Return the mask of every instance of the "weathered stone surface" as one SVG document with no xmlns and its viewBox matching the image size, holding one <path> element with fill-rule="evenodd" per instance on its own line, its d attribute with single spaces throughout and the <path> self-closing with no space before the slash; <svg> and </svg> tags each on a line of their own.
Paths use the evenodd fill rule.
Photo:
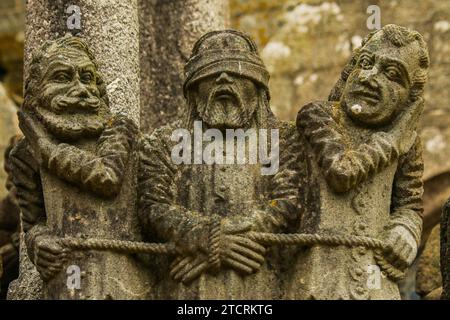
<svg viewBox="0 0 450 320">
<path fill-rule="evenodd" d="M 141 83 L 141 127 L 143 132 L 150 133 L 153 129 L 176 120 L 185 112 L 186 106 L 182 94 L 182 85 L 184 80 L 183 69 L 195 41 L 206 32 L 226 28 L 229 23 L 229 12 L 228 1 L 218 0 L 173 0 L 169 1 L 163 0 L 139 0 L 140 37 Z"/>
<path fill-rule="evenodd" d="M 248 231 L 268 232 L 272 233 L 287 232 L 298 219 L 297 194 L 299 161 L 296 157 L 298 150 L 295 127 L 291 124 L 278 122 L 269 107 L 268 74 L 258 55 L 255 44 L 245 35 L 236 31 L 209 32 L 199 39 L 186 66 L 186 81 L 184 85 L 184 94 L 188 107 L 186 115 L 182 120 L 159 128 L 150 136 L 145 136 L 141 146 L 141 166 L 139 171 L 140 215 L 145 233 L 150 240 L 175 243 L 178 253 L 174 258 L 158 260 L 153 270 L 159 280 L 156 285 L 159 298 L 198 299 L 274 299 L 281 297 L 280 286 L 283 275 L 277 257 L 278 250 L 263 246 L 246 235 Z M 268 150 L 279 152 L 279 169 L 268 175 L 263 175 L 264 167 L 260 158 L 254 162 L 236 163 L 237 150 L 233 146 L 243 143 L 246 150 L 265 143 L 264 136 L 274 131 L 279 132 L 280 144 L 272 137 Z M 178 143 L 170 136 L 181 133 L 192 136 L 183 154 L 194 159 L 200 154 L 201 163 L 189 161 L 175 163 L 173 153 Z M 249 139 L 235 143 L 235 138 L 227 134 L 223 139 L 216 137 L 229 129 L 240 129 L 247 130 L 266 129 L 267 133 L 254 131 L 258 138 L 257 142 Z M 213 155 L 208 144 L 193 140 L 209 132 L 213 131 L 222 150 L 215 149 Z M 222 157 L 233 157 L 231 162 L 220 161 Z M 224 148 L 231 143 L 233 149 Z"/>
<path fill-rule="evenodd" d="M 11 139 L 9 144 L 5 151 L 4 156 L 5 165 L 4 166 L 5 171 L 8 175 L 6 186 L 8 193 L 0 202 L 0 264 L 2 264 L 3 270 L 0 269 L 0 299 L 5 299 L 8 289 L 9 283 L 18 277 L 19 263 L 19 243 L 20 221 L 20 210 L 17 203 L 16 194 L 16 190 L 12 181 L 11 172 L 11 168 L 9 154 L 12 149 L 18 141 L 18 137 L 15 136 Z"/>
<path fill-rule="evenodd" d="M 301 232 L 364 236 L 381 239 L 393 253 L 374 250 L 369 247 L 335 248 L 317 246 L 297 252 L 287 295 L 291 298 L 314 299 L 400 299 L 397 282 L 416 257 L 422 229 L 422 180 L 423 168 L 421 144 L 416 131 L 418 120 L 423 107 L 423 88 L 426 82 L 429 60 L 426 45 L 419 33 L 394 25 L 387 25 L 377 32 L 368 35 L 346 66 L 330 96 L 331 101 L 321 101 L 308 104 L 301 109 L 297 117 L 297 125 L 309 155 L 308 182 L 303 190 L 312 194 L 304 204 L 305 212 L 302 218 Z M 368 268 L 377 266 L 388 275 L 385 279 L 374 271 L 371 276 Z M 371 279 L 379 282 L 368 285 Z"/>
<path fill-rule="evenodd" d="M 139 50 L 137 1 L 55 1 L 37 0 L 27 2 L 27 25 L 25 47 L 25 76 L 28 82 L 36 75 L 31 70 L 31 58 L 46 40 L 53 40 L 62 36 L 68 31 L 66 21 L 69 15 L 65 11 L 69 5 L 79 5 L 82 14 L 81 30 L 72 30 L 87 42 L 94 55 L 98 57 L 98 69 L 106 81 L 102 85 L 103 95 L 107 94 L 111 111 L 120 118 L 131 119 L 135 127 L 139 122 Z M 42 184 L 49 227 L 53 236 L 99 236 L 132 239 L 138 238 L 135 208 L 135 178 L 136 158 L 132 156 L 119 171 L 123 178 L 117 181 L 123 192 L 114 200 L 104 200 L 95 195 L 99 193 L 96 183 L 89 185 L 89 181 L 95 181 L 98 176 L 80 177 L 77 168 L 92 155 L 108 152 L 108 148 L 99 143 L 100 150 L 95 150 L 97 135 L 90 131 L 89 136 L 68 137 L 64 130 L 49 130 L 47 121 L 44 126 L 55 145 L 52 152 L 55 157 L 46 165 L 45 158 L 41 169 L 31 164 L 37 160 L 28 154 L 18 159 L 25 161 L 37 174 L 42 176 Z M 61 298 L 146 298 L 152 285 L 135 271 L 137 262 L 126 254 L 96 253 L 71 255 L 66 261 L 86 267 L 82 274 L 85 284 L 82 291 L 69 290 L 66 286 L 66 277 L 63 272 L 45 286 L 53 289 L 43 293 L 46 297 Z M 77 124 L 77 116 L 54 118 L 47 112 L 41 120 L 55 121 L 67 125 L 64 121 L 72 121 L 73 129 L 79 127 L 82 131 L 96 129 L 90 126 L 88 118 L 78 117 L 81 122 Z M 30 285 L 19 281 L 31 281 L 31 276 L 22 273 L 10 294 L 11 297 L 31 296 L 34 291 Z M 107 126 L 113 125 L 123 131 L 128 125 L 114 121 Z M 77 110 L 88 104 L 77 104 L 69 99 L 70 107 Z M 91 168 L 97 174 L 110 174 L 95 166 Z M 35 79 L 32 89 L 37 90 L 42 79 Z M 73 150 L 71 158 L 61 150 Z M 20 270 L 29 270 L 33 268 L 28 260 L 28 265 Z M 80 144 L 76 143 L 81 137 L 89 139 Z M 39 192 L 39 184 L 34 184 L 37 188 L 29 193 Z M 73 146 L 60 144 L 67 141 L 72 142 Z M 110 191 L 114 194 L 119 189 L 111 187 Z M 29 134 L 28 139 L 36 139 L 36 135 Z M 29 249 L 37 241 L 30 240 Z M 29 132 L 36 132 L 36 128 L 28 128 Z M 32 147 L 38 147 L 38 143 L 32 143 Z M 92 191 L 84 193 L 84 187 Z M 42 111 L 49 106 L 44 103 Z M 23 129 L 27 122 L 22 120 Z M 32 21 L 42 21 L 38 25 Z M 38 122 L 28 121 L 28 125 Z M 23 258 L 25 264 L 27 259 L 25 254 Z M 30 151 L 23 148 L 25 154 Z M 100 187 L 100 191 L 109 187 Z M 127 283 L 133 289 L 127 289 Z M 120 154 L 121 148 L 115 150 Z M 37 135 L 42 140 L 43 135 Z M 103 141 L 109 139 L 103 136 Z M 30 180 L 36 176 L 29 176 Z M 140 291 L 141 286 L 146 288 Z"/>
<path fill-rule="evenodd" d="M 440 261 L 442 280 L 442 299 L 450 300 L 450 237 L 450 201 L 447 201 L 444 207 L 441 220 L 440 241 Z"/>
</svg>

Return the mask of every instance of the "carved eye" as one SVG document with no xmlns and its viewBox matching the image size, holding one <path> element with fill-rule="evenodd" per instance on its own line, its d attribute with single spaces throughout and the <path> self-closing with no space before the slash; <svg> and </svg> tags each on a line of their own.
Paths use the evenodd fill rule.
<svg viewBox="0 0 450 320">
<path fill-rule="evenodd" d="M 367 69 L 365 70 L 371 69 L 372 65 L 372 61 L 367 57 L 361 57 L 359 64 L 362 67 L 360 68 Z"/>
<path fill-rule="evenodd" d="M 69 75 L 65 72 L 59 72 L 54 75 L 53 80 L 55 80 L 57 82 L 62 82 L 60 83 L 69 82 L 71 80 Z"/>
<path fill-rule="evenodd" d="M 389 67 L 387 68 L 386 69 L 386 75 L 391 79 L 396 79 L 400 77 L 400 74 L 396 67 Z"/>
<path fill-rule="evenodd" d="M 88 73 L 83 73 L 81 76 L 81 82 L 85 83 L 86 84 L 91 83 L 93 79 L 93 75 L 91 73 L 87 72 Z"/>
</svg>

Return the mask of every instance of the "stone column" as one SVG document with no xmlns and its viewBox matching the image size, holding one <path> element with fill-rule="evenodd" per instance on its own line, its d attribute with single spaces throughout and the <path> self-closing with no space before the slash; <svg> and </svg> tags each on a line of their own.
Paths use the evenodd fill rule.
<svg viewBox="0 0 450 320">
<path fill-rule="evenodd" d="M 189 57 L 193 45 L 200 36 L 209 31 L 227 28 L 229 24 L 229 5 L 228 0 L 139 0 L 140 36 L 141 82 L 141 127 L 144 132 L 150 132 L 157 127 L 178 119 L 184 114 L 185 106 L 182 90 L 184 65 Z"/>
<path fill-rule="evenodd" d="M 87 42 L 97 59 L 100 71 L 107 85 L 107 90 L 111 111 L 123 114 L 139 124 L 140 97 L 139 92 L 139 39 L 138 6 L 137 0 L 28 0 L 27 4 L 25 44 L 25 78 L 28 74 L 28 67 L 34 50 L 40 47 L 45 40 L 58 38 L 69 32 L 82 38 Z M 139 240 L 139 235 L 135 206 L 136 200 L 135 183 L 137 158 L 134 151 L 124 178 L 122 191 L 117 199 L 109 201 L 100 199 L 86 191 L 76 189 L 44 170 L 41 174 L 47 217 L 47 224 L 60 236 L 90 237 L 94 236 L 130 240 Z M 81 272 L 81 289 L 68 289 L 66 285 L 67 277 L 65 268 L 59 275 L 44 286 L 43 297 L 86 299 L 128 299 L 151 298 L 149 291 L 151 287 L 145 269 L 129 255 L 122 255 L 109 252 L 87 252 L 75 256 L 69 264 L 80 264 Z M 21 273 L 30 273 L 35 275 L 21 274 L 17 283 L 11 288 L 9 298 L 41 298 L 37 276 L 23 252 Z M 79 29 L 68 30 L 67 20 L 75 11 L 66 12 L 69 6 L 78 6 L 80 10 L 81 24 Z M 68 212 L 77 208 L 82 208 L 79 213 Z M 78 214 L 79 221 L 73 219 Z M 30 286 L 37 289 L 30 290 Z"/>
</svg>

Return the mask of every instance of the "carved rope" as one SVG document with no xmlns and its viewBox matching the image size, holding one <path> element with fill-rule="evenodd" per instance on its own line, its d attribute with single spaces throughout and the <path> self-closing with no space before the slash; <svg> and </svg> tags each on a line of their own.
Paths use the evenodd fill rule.
<svg viewBox="0 0 450 320">
<path fill-rule="evenodd" d="M 254 232 L 244 234 L 250 239 L 265 245 L 286 245 L 309 246 L 318 245 L 356 247 L 361 246 L 375 250 L 374 255 L 375 260 L 382 270 L 391 279 L 396 282 L 404 278 L 406 273 L 394 267 L 384 259 L 384 255 L 392 252 L 392 248 L 379 239 L 369 237 L 348 235 L 303 234 L 281 234 Z M 86 239 L 69 237 L 59 239 L 61 244 L 73 250 L 88 250 L 111 251 L 126 253 L 165 254 L 172 255 L 177 253 L 175 245 L 170 243 L 151 243 L 106 239 Z"/>
</svg>

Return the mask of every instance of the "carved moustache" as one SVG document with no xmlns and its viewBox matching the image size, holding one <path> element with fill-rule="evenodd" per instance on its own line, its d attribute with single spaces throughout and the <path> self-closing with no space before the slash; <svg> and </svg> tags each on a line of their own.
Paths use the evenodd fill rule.
<svg viewBox="0 0 450 320">
<path fill-rule="evenodd" d="M 62 96 L 56 97 L 52 100 L 51 105 L 54 112 L 59 113 L 81 113 L 83 112 L 92 113 L 96 113 L 101 103 L 99 98 L 95 97 L 90 97 L 86 98 Z"/>
<path fill-rule="evenodd" d="M 98 136 L 103 130 L 107 120 L 106 112 L 107 106 L 103 103 L 99 103 L 99 109 L 105 109 L 105 115 L 103 111 L 99 114 L 79 113 L 72 113 L 61 115 L 56 114 L 51 111 L 41 107 L 36 107 L 35 110 L 38 117 L 53 135 L 57 138 L 64 140 L 76 140 L 83 137 L 85 138 Z"/>
</svg>

